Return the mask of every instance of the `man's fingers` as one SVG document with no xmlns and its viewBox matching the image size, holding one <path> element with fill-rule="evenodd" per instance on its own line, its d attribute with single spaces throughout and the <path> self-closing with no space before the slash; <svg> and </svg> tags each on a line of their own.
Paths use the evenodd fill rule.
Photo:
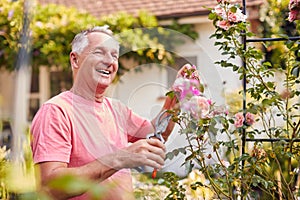
<svg viewBox="0 0 300 200">
<path fill-rule="evenodd" d="M 147 156 L 149 159 L 159 164 L 160 165 L 164 165 L 164 157 L 158 155 L 153 153 L 149 153 Z"/>
<path fill-rule="evenodd" d="M 148 144 L 152 145 L 150 146 L 155 146 L 160 148 L 164 150 L 165 152 L 166 150 L 166 148 L 164 144 L 157 138 L 150 138 L 146 140 Z"/>
<path fill-rule="evenodd" d="M 154 139 L 148 139 L 140 140 L 132 144 L 128 147 L 118 152 L 118 159 L 122 164 L 125 167 L 130 167 L 128 168 L 143 166 L 147 166 L 159 169 L 163 168 L 164 163 L 166 147 L 160 140 L 152 138 Z"/>
</svg>

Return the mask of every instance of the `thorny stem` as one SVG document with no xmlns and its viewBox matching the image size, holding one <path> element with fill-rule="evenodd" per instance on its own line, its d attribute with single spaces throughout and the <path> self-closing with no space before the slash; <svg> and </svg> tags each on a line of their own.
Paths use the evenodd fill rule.
<svg viewBox="0 0 300 200">
<path fill-rule="evenodd" d="M 215 193 L 218 197 L 218 199 L 222 199 L 223 198 L 219 195 L 222 194 L 227 197 L 227 198 L 232 199 L 229 195 L 224 192 L 214 181 L 211 177 L 206 167 L 205 162 L 200 160 L 200 162 L 204 167 L 206 176 L 208 179 L 212 187 L 215 192 Z M 185 133 L 187 138 L 187 140 L 189 144 L 190 149 L 192 154 L 193 154 L 197 153 L 195 152 L 192 144 L 189 137 L 188 138 L 188 133 Z M 188 126 L 187 125 L 184 121 L 180 121 L 185 125 L 182 125 L 182 123 L 178 123 L 181 129 L 183 129 Z M 200 144 L 197 140 L 197 144 L 199 145 L 200 148 Z M 197 160 L 199 160 L 198 158 Z"/>
<path fill-rule="evenodd" d="M 218 152 L 219 151 L 215 151 L 217 156 L 217 158 L 221 165 L 225 173 L 227 182 L 228 184 L 229 191 L 228 191 L 230 196 L 233 198 L 232 189 L 231 183 L 232 184 L 231 182 L 230 184 L 229 177 L 227 169 L 223 163 Z"/>
<path fill-rule="evenodd" d="M 222 194 L 227 197 L 227 198 L 232 199 L 229 195 L 228 197 L 228 193 L 227 195 L 217 184 L 216 185 L 213 179 L 211 178 L 209 173 L 205 170 L 206 176 L 209 180 L 209 181 L 212 186 L 214 191 L 215 191 L 215 195 L 216 193 L 218 197 L 218 199 L 222 199 L 220 195 L 221 194 Z"/>
<path fill-rule="evenodd" d="M 281 176 L 284 183 L 287 187 L 287 191 L 288 191 L 290 197 L 294 199 L 293 194 L 290 187 L 289 186 L 289 185 L 286 181 L 283 175 L 282 169 L 280 163 L 277 158 L 276 156 L 275 158 L 274 158 L 278 166 L 278 168 L 280 172 L 280 176 Z"/>
<path fill-rule="evenodd" d="M 193 155 L 194 152 L 193 147 L 193 145 L 192 145 L 187 132 L 185 132 L 186 137 L 189 144 L 189 146 Z M 179 124 L 182 130 L 186 129 L 182 126 L 182 124 L 181 123 Z M 187 127 L 187 124 L 184 122 L 183 122 L 185 127 Z"/>
<path fill-rule="evenodd" d="M 230 141 L 234 141 L 231 139 L 230 132 L 228 132 L 227 128 L 225 132 L 226 134 L 230 140 Z M 234 146 L 232 149 L 233 157 L 236 158 L 237 157 Z"/>
</svg>

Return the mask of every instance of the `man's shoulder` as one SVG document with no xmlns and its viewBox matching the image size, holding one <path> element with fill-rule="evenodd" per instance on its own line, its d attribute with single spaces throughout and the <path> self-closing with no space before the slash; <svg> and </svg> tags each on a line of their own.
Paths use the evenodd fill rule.
<svg viewBox="0 0 300 200">
<path fill-rule="evenodd" d="M 70 91 L 67 91 L 63 92 L 55 96 L 54 96 L 44 103 L 44 104 L 48 104 L 63 105 L 68 102 L 72 100 L 71 92 Z"/>
<path fill-rule="evenodd" d="M 127 109 L 127 105 L 126 105 L 121 101 L 118 99 L 113 98 L 109 97 L 106 97 L 105 99 L 107 104 L 109 104 L 113 107 L 111 108 L 118 109 L 122 109 L 120 108 L 124 109 Z"/>
<path fill-rule="evenodd" d="M 44 103 L 43 104 L 40 108 L 38 112 L 36 114 L 32 122 L 33 126 L 34 125 L 37 123 L 41 123 L 41 121 L 47 122 L 48 121 L 55 115 L 57 119 L 58 116 L 66 116 L 66 111 L 68 110 L 66 104 L 67 106 L 66 100 L 65 102 L 66 96 L 67 95 L 64 91 L 63 93 L 57 95 L 53 97 Z"/>
</svg>

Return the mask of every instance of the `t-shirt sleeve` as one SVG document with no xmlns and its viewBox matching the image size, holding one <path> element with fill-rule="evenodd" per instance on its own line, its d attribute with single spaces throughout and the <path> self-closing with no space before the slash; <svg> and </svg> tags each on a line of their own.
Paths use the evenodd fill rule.
<svg viewBox="0 0 300 200">
<path fill-rule="evenodd" d="M 123 106 L 123 111 L 126 113 L 123 113 L 126 118 L 125 125 L 126 123 L 126 131 L 128 139 L 128 142 L 134 142 L 140 139 L 145 139 L 148 134 L 153 132 L 154 130 L 150 120 L 147 119 L 138 115 L 138 114 L 134 112 L 129 108 L 124 105 Z"/>
<path fill-rule="evenodd" d="M 67 117 L 61 108 L 56 105 L 47 103 L 43 105 L 35 116 L 32 123 L 31 129 L 32 137 L 32 141 L 31 146 L 33 154 L 33 159 L 34 163 L 38 163 L 42 162 L 53 161 L 69 163 L 70 159 L 70 154 L 72 146 L 71 139 L 70 131 L 71 127 Z"/>
</svg>

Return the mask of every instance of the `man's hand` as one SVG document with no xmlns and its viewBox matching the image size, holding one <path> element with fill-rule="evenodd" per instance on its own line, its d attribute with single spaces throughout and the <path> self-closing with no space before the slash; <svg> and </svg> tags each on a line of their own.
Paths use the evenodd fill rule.
<svg viewBox="0 0 300 200">
<path fill-rule="evenodd" d="M 113 157 L 109 158 L 114 160 L 113 166 L 118 170 L 124 168 L 133 168 L 143 166 L 147 166 L 155 168 L 160 169 L 163 167 L 164 163 L 166 147 L 165 146 L 162 142 L 156 139 L 144 139 L 136 142 L 125 148 L 118 151 L 114 154 L 112 155 Z M 104 160 L 101 162 L 105 162 Z"/>
</svg>

